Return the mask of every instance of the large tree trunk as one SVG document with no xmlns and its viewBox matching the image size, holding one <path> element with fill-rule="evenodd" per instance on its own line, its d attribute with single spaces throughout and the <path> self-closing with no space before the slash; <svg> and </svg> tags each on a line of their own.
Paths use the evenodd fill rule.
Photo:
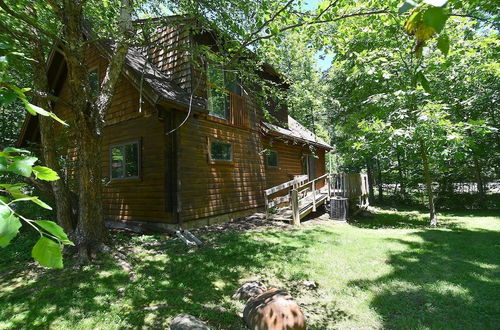
<svg viewBox="0 0 500 330">
<path fill-rule="evenodd" d="M 369 199 L 370 203 L 374 203 L 375 198 L 374 193 L 374 187 L 373 185 L 374 181 L 373 174 L 372 159 L 368 159 L 367 157 L 366 161 L 367 171 L 368 180 L 369 194 Z"/>
<path fill-rule="evenodd" d="M 61 178 L 51 182 L 52 191 L 56 205 L 57 221 L 67 234 L 71 235 L 75 227 L 75 223 L 72 212 L 69 190 L 61 170 L 56 151 L 56 144 L 54 130 L 54 125 L 60 125 L 51 118 L 43 116 L 39 116 L 39 123 L 44 161 L 45 165 L 57 172 Z M 34 85 L 35 91 L 42 93 L 43 95 L 38 98 L 38 105 L 49 111 L 51 107 L 48 98 L 43 96 L 49 94 L 50 90 L 47 75 L 47 70 L 42 41 L 40 36 L 36 29 L 32 29 L 35 39 L 31 42 L 34 62 L 32 62 Z"/>
<path fill-rule="evenodd" d="M 75 118 L 73 132 L 76 138 L 77 164 L 76 174 L 78 179 L 78 191 L 79 211 L 75 238 L 82 260 L 88 259 L 92 250 L 100 249 L 100 244 L 106 240 L 107 232 L 103 222 L 102 203 L 101 151 L 100 140 L 97 131 L 99 117 L 94 111 L 91 100 L 90 86 L 88 80 L 88 72 L 85 57 L 86 46 L 83 29 L 83 11 L 82 6 L 79 2 L 65 1 L 63 37 L 66 41 L 65 52 L 68 71 L 68 85 L 71 97 L 72 108 Z"/>
<path fill-rule="evenodd" d="M 485 195 L 484 182 L 482 175 L 482 172 L 481 167 L 475 155 L 473 155 L 474 171 L 477 186 L 478 192 L 478 193 L 482 199 Z"/>
<path fill-rule="evenodd" d="M 111 105 L 111 101 L 124 64 L 128 46 L 127 41 L 132 35 L 131 20 L 132 0 L 121 0 L 118 41 L 112 55 L 101 86 L 101 90 L 95 102 L 92 100 L 85 57 L 87 44 L 84 36 L 83 25 L 83 3 L 67 0 L 64 3 L 64 23 L 63 33 L 66 44 L 64 45 L 68 70 L 68 78 L 71 101 L 75 115 L 75 135 L 77 139 L 77 172 L 79 183 L 78 191 L 79 195 L 79 214 L 76 232 L 76 240 L 78 244 L 80 257 L 83 261 L 89 257 L 92 250 L 101 249 L 101 244 L 107 240 L 107 233 L 104 223 L 102 207 L 102 178 L 101 174 L 102 138 L 102 126 L 107 111 Z"/>
<path fill-rule="evenodd" d="M 437 226 L 437 217 L 435 211 L 434 199 L 432 185 L 432 180 L 427 152 L 425 147 L 424 140 L 419 140 L 420 149 L 420 153 L 422 161 L 423 166 L 425 183 L 428 197 L 429 204 L 429 208 L 430 226 Z"/>
<path fill-rule="evenodd" d="M 378 198 L 379 202 L 382 202 L 383 200 L 383 187 L 382 180 L 383 180 L 382 176 L 382 172 L 379 159 L 378 156 L 376 160 L 377 166 L 377 170 L 378 174 L 377 178 L 378 194 Z"/>
<path fill-rule="evenodd" d="M 398 171 L 399 175 L 400 187 L 400 192 L 403 197 L 407 197 L 406 196 L 405 178 L 403 172 L 401 159 L 400 155 L 399 150 L 396 149 L 397 161 Z"/>
</svg>

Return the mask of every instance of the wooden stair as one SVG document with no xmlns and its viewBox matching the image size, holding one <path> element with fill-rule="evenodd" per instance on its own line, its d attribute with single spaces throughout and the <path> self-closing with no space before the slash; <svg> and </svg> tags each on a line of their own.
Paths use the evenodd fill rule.
<svg viewBox="0 0 500 330">
<path fill-rule="evenodd" d="M 292 180 L 271 188 L 265 190 L 266 219 L 291 222 L 295 225 L 300 225 L 300 220 L 312 212 L 316 211 L 318 207 L 324 204 L 334 196 L 341 196 L 353 199 L 359 198 L 362 205 L 366 202 L 367 188 L 367 181 L 364 174 L 326 174 L 313 180 L 308 180 L 307 176 L 298 176 Z"/>
</svg>

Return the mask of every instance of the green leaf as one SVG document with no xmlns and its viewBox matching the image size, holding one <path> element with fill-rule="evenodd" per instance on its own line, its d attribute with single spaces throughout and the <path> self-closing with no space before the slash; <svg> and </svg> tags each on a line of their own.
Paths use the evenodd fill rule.
<svg viewBox="0 0 500 330">
<path fill-rule="evenodd" d="M 4 149 L 3 152 L 10 153 L 30 153 L 30 151 L 22 149 L 12 147 L 8 147 Z"/>
<path fill-rule="evenodd" d="M 32 257 L 43 266 L 60 269 L 63 268 L 62 249 L 61 245 L 46 237 L 41 237 L 34 246 L 32 250 Z"/>
<path fill-rule="evenodd" d="M 70 126 L 67 123 L 54 114 L 55 113 L 50 112 L 49 115 L 52 118 L 65 126 Z"/>
<path fill-rule="evenodd" d="M 34 197 L 32 200 L 33 202 L 42 207 L 49 210 L 52 210 L 52 207 L 47 204 L 41 200 L 37 197 Z"/>
<path fill-rule="evenodd" d="M 20 175 L 27 177 L 31 176 L 32 170 L 32 165 L 29 164 L 24 162 L 19 161 L 11 163 L 7 168 L 7 171 Z"/>
<path fill-rule="evenodd" d="M 448 35 L 444 34 L 443 34 L 441 35 L 440 35 L 437 41 L 437 46 L 440 51 L 446 56 L 448 55 L 450 46 L 449 41 L 450 43 Z"/>
<path fill-rule="evenodd" d="M 13 173 L 27 177 L 31 176 L 32 172 L 32 167 L 34 163 L 38 160 L 36 157 L 15 157 L 13 162 L 7 167 L 7 171 L 9 171 Z"/>
<path fill-rule="evenodd" d="M 4 205 L 0 205 L 0 247 L 6 247 L 14 237 L 18 234 L 21 223 L 18 217 L 15 216 L 8 207 Z"/>
<path fill-rule="evenodd" d="M 37 179 L 43 180 L 46 181 L 54 181 L 60 179 L 60 178 L 57 173 L 51 169 L 47 167 L 41 166 L 34 166 L 32 169 Z"/>
<path fill-rule="evenodd" d="M 8 166 L 8 162 L 6 157 L 0 156 L 0 171 L 6 171 Z"/>
<path fill-rule="evenodd" d="M 64 231 L 63 228 L 58 225 L 54 222 L 53 221 L 41 220 L 36 220 L 38 221 L 34 221 L 34 222 L 46 231 L 59 239 L 63 244 L 70 245 L 74 246 L 74 243 L 70 241 L 68 237 Z"/>
<path fill-rule="evenodd" d="M 435 29 L 437 33 L 440 33 L 444 27 L 446 22 L 449 17 L 446 13 L 444 8 L 438 7 L 431 7 L 426 10 L 423 15 L 423 18 L 425 25 L 431 27 Z"/>
<path fill-rule="evenodd" d="M 418 80 L 425 91 L 430 94 L 432 93 L 432 91 L 431 89 L 428 81 L 422 72 L 418 72 L 417 75 L 417 80 Z"/>
<path fill-rule="evenodd" d="M 449 0 L 423 0 L 423 2 L 429 4 L 433 6 L 440 7 L 444 6 L 447 2 Z"/>
<path fill-rule="evenodd" d="M 14 92 L 9 90 L 4 90 L 6 91 L 0 91 L 0 104 L 5 107 L 9 106 L 11 104 L 16 100 L 17 96 Z"/>
<path fill-rule="evenodd" d="M 25 108 L 27 109 L 30 114 L 34 115 L 39 114 L 43 116 L 49 116 L 50 114 L 51 113 L 47 111 L 40 107 L 35 105 L 28 102 L 25 103 Z"/>
</svg>

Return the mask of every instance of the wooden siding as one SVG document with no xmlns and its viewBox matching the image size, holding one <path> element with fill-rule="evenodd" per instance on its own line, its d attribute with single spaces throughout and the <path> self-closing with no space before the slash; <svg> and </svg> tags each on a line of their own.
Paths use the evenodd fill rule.
<svg viewBox="0 0 500 330">
<path fill-rule="evenodd" d="M 166 122 L 175 111 L 166 109 L 165 123 L 158 118 L 156 108 L 146 102 L 139 108 L 139 92 L 124 75 L 118 84 L 112 105 L 107 115 L 103 134 L 102 167 L 104 181 L 103 204 L 105 217 L 114 220 L 130 220 L 175 223 L 173 201 L 178 200 L 181 220 L 186 221 L 261 207 L 264 203 L 263 190 L 289 180 L 295 175 L 302 174 L 302 156 L 310 151 L 308 147 L 276 139 L 272 142 L 261 134 L 260 127 L 263 113 L 246 93 L 238 100 L 238 107 L 247 111 L 247 117 L 240 115 L 231 121 L 218 120 L 203 114 L 194 114 L 178 131 L 174 140 L 170 141 L 164 133 L 172 128 Z M 141 140 L 141 175 L 139 179 L 109 180 L 109 154 L 111 145 L 132 141 Z M 232 161 L 228 163 L 209 161 L 209 143 L 213 140 L 226 141 L 232 144 Z M 106 59 L 94 47 L 88 51 L 88 69 L 98 67 L 101 81 L 107 65 Z M 66 140 L 65 157 L 70 161 L 76 161 L 76 153 L 72 139 L 61 126 L 57 126 L 60 138 Z M 179 177 L 176 183 L 166 175 L 171 172 L 172 160 L 169 156 L 174 144 L 179 148 L 176 154 L 179 162 L 176 167 Z M 278 152 L 278 168 L 268 168 L 265 163 L 264 148 L 270 148 Z M 54 111 L 71 124 L 72 118 L 71 110 L 58 105 Z M 324 150 L 318 150 L 317 176 L 324 173 Z M 60 94 L 62 98 L 70 97 L 65 83 Z M 180 112 L 176 120 L 180 122 L 185 114 Z M 74 179 L 77 174 L 72 172 L 69 178 Z M 177 189 L 169 189 L 177 183 Z"/>
<path fill-rule="evenodd" d="M 190 44 L 190 37 L 181 24 L 177 26 L 165 26 L 156 28 L 152 35 L 151 42 L 154 46 L 149 48 L 148 57 L 152 64 L 156 66 L 161 71 L 170 77 L 174 83 L 191 92 L 191 70 L 190 57 L 188 49 Z"/>
<path fill-rule="evenodd" d="M 105 217 L 114 220 L 138 220 L 160 222 L 171 222 L 172 218 L 171 213 L 166 211 L 165 192 L 165 169 L 164 130 L 163 124 L 155 115 L 156 111 L 151 104 L 144 102 L 141 109 L 139 105 L 139 92 L 123 75 L 117 85 L 111 106 L 106 116 L 103 132 L 102 161 L 102 169 L 104 185 L 103 192 L 103 209 Z M 110 146 L 134 140 L 141 140 L 141 177 L 137 179 L 110 180 L 109 165 L 109 158 Z M 74 141 L 62 125 L 54 124 L 61 144 L 66 146 L 63 155 L 69 165 L 68 174 L 70 181 L 75 181 L 70 185 L 76 188 L 76 174 L 71 165 L 75 162 L 77 157 Z M 99 54 L 96 48 L 92 47 L 87 51 L 88 69 L 98 68 L 101 82 L 107 66 L 107 60 Z M 58 104 L 54 109 L 55 113 L 71 125 L 73 120 L 71 110 Z M 70 97 L 66 82 L 61 89 L 60 95 L 64 100 Z"/>
<path fill-rule="evenodd" d="M 265 175 L 264 160 L 261 153 L 262 147 L 260 136 L 257 132 L 238 128 L 222 124 L 203 117 L 197 117 L 189 120 L 180 132 L 180 182 L 181 217 L 184 221 L 263 206 L 263 191 L 265 187 Z M 227 142 L 232 144 L 232 162 L 214 162 L 209 159 L 210 142 L 214 140 Z"/>
<path fill-rule="evenodd" d="M 115 125 L 107 126 L 104 130 L 102 159 L 104 180 L 106 183 L 103 190 L 103 202 L 104 212 L 107 218 L 115 220 L 140 220 L 158 222 L 169 222 L 172 214 L 166 211 L 165 188 L 165 162 L 164 129 L 163 124 L 156 117 L 143 117 L 125 121 Z M 110 180 L 109 159 L 111 145 L 140 140 L 141 153 L 141 160 L 140 179 L 118 179 Z"/>
<path fill-rule="evenodd" d="M 267 189 L 293 179 L 297 175 L 305 174 L 303 170 L 302 160 L 305 155 L 311 154 L 310 147 L 302 144 L 295 144 L 291 141 L 280 139 L 272 139 L 266 138 L 264 141 L 265 149 L 277 152 L 278 163 L 278 167 L 270 167 L 266 165 L 266 176 L 267 180 L 266 189 Z M 319 177 L 325 173 L 325 150 L 317 148 L 313 151 L 317 157 L 316 162 L 316 170 L 315 177 Z"/>
</svg>

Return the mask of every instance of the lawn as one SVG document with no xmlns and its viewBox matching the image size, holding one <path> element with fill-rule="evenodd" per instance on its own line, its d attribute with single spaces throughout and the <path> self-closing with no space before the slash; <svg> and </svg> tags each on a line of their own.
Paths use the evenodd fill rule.
<svg viewBox="0 0 500 330">
<path fill-rule="evenodd" d="M 25 237 L 17 240 L 13 246 L 3 250 L 0 265 L 0 329 L 12 329 L 41 327 L 55 329 L 90 329 L 163 328 L 177 313 L 190 313 L 205 321 L 214 329 L 243 329 L 239 315 L 244 305 L 230 298 L 240 284 L 248 280 L 258 279 L 271 286 L 288 289 L 298 301 L 306 315 L 311 329 L 354 329 L 371 328 L 420 329 L 498 329 L 500 322 L 500 212 L 461 212 L 440 214 L 441 225 L 434 229 L 427 227 L 425 215 L 417 211 L 378 209 L 374 218 L 346 224 L 315 220 L 307 222 L 298 231 L 288 227 L 254 227 L 245 230 L 213 229 L 197 233 L 207 244 L 201 248 L 188 248 L 175 239 L 159 236 L 134 236 L 115 232 L 115 247 L 126 254 L 135 274 L 125 271 L 110 258 L 102 257 L 96 264 L 79 268 L 72 266 L 73 261 L 67 257 L 65 270 L 44 270 L 35 266 L 25 257 L 29 252 L 29 241 Z M 305 280 L 317 281 L 318 289 L 310 290 L 301 283 Z"/>
</svg>

